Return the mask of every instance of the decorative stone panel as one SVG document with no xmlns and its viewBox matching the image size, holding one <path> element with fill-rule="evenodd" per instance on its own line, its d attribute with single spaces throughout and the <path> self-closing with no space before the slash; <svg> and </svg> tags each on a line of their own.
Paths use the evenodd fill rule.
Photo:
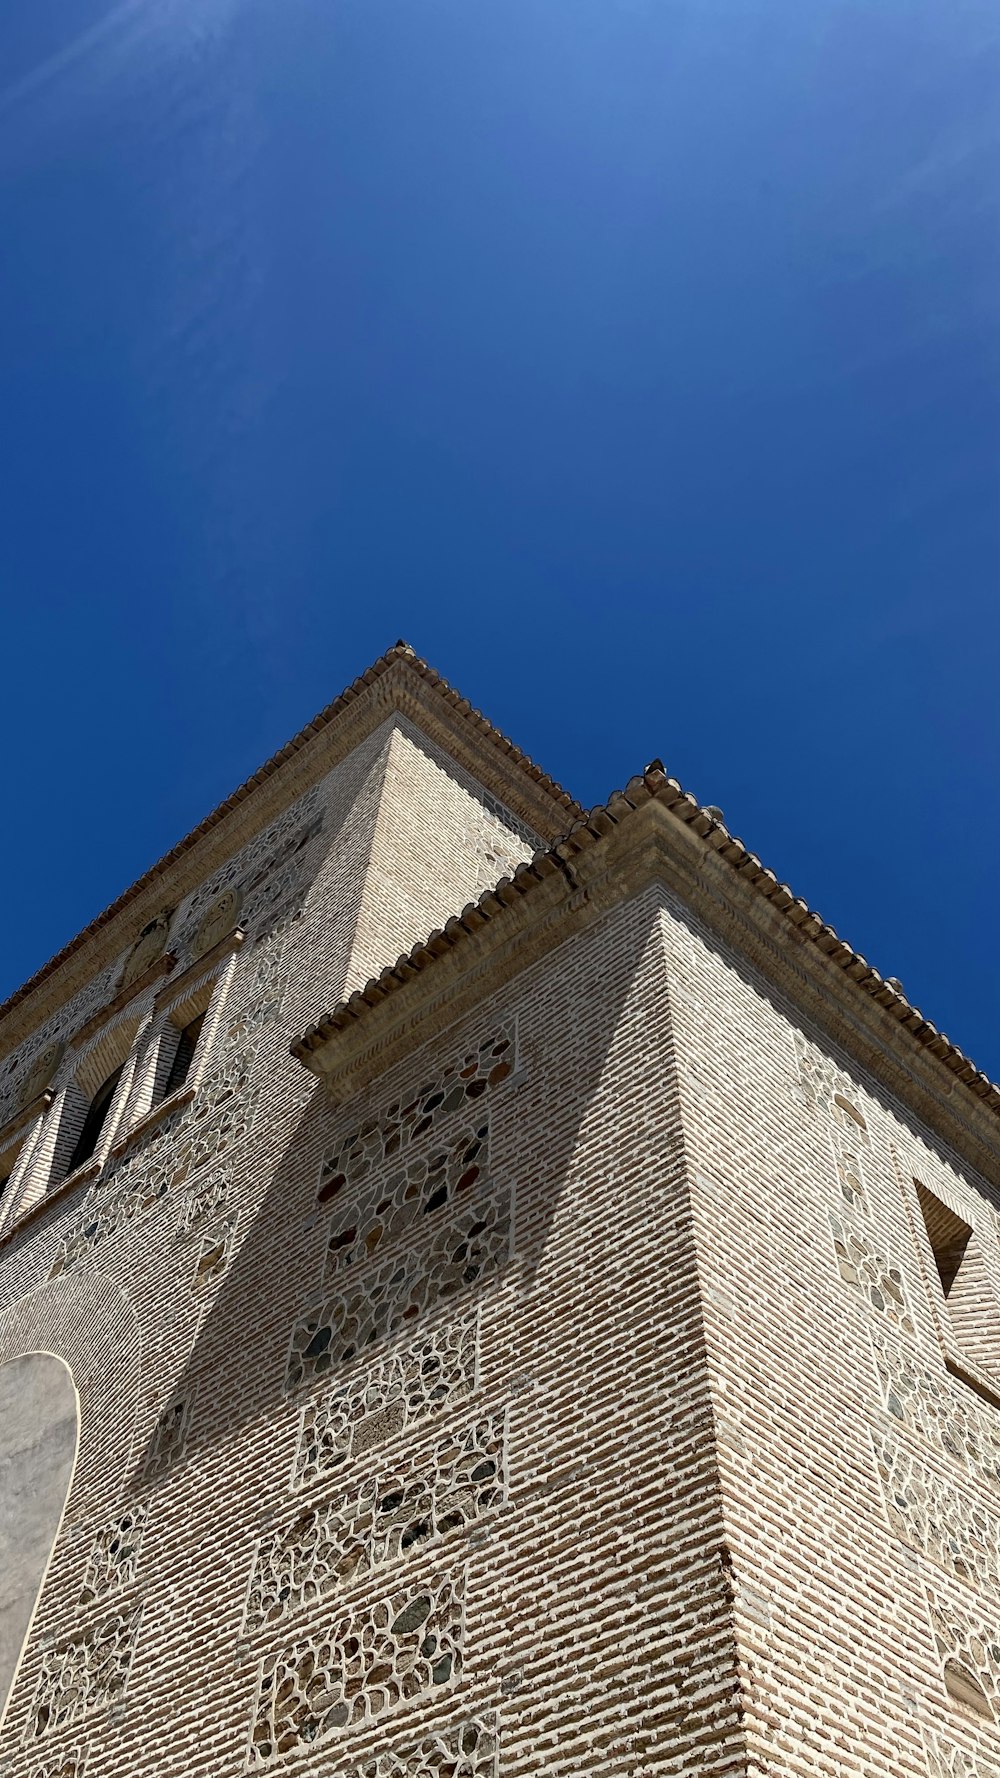
<svg viewBox="0 0 1000 1778">
<path fill-rule="evenodd" d="M 316 1196 L 320 1203 L 330 1202 L 344 1190 L 359 1187 L 372 1175 L 395 1163 L 413 1143 L 434 1130 L 445 1118 L 497 1087 L 513 1073 L 515 1060 L 515 1029 L 511 1020 L 489 1036 L 472 1052 L 443 1070 L 438 1078 L 422 1087 L 409 1101 L 392 1103 L 382 1119 L 369 1119 L 323 1157 Z"/>
<path fill-rule="evenodd" d="M 460 1531 L 503 1504 L 506 1491 L 504 1416 L 496 1413 L 442 1438 L 423 1456 L 405 1456 L 366 1479 L 351 1495 L 323 1502 L 300 1513 L 291 1524 L 267 1534 L 260 1542 L 251 1578 L 245 1618 L 245 1629 L 252 1633 L 393 1561 L 419 1551 L 452 1532 Z"/>
<path fill-rule="evenodd" d="M 4 1062 L 0 1071 L 0 1125 L 4 1124 L 22 1105 L 31 1101 L 54 1076 L 65 1056 L 67 1044 L 75 1033 L 113 998 L 121 960 L 116 958 L 19 1046 Z M 36 1080 L 28 1080 L 37 1067 Z M 43 1061 L 43 1052 L 50 1052 Z M 39 1077 L 43 1085 L 35 1084 Z"/>
<path fill-rule="evenodd" d="M 464 1635 L 464 1577 L 442 1578 L 392 1592 L 375 1603 L 344 1614 L 325 1635 L 307 1636 L 263 1665 L 251 1742 L 251 1763 L 256 1767 L 275 1757 L 378 1720 L 402 1705 L 439 1692 L 460 1678 Z"/>
<path fill-rule="evenodd" d="M 1000 1701 L 1000 1632 L 995 1618 L 985 1613 L 972 1596 L 965 1597 L 928 1583 L 926 1589 L 929 1613 L 937 1652 L 942 1663 L 955 1660 L 977 1680 L 995 1715 Z"/>
<path fill-rule="evenodd" d="M 332 1771 L 329 1778 L 496 1778 L 499 1747 L 499 1732 L 495 1714 L 444 1727 L 425 1736 L 418 1742 L 385 1750 L 359 1765 Z"/>
<path fill-rule="evenodd" d="M 182 1160 L 167 1152 L 134 1172 L 116 1176 L 114 1186 L 98 1185 L 70 1227 L 58 1251 L 49 1274 L 50 1278 L 54 1278 L 88 1260 L 101 1243 L 159 1204 L 185 1178 L 187 1170 Z"/>
<path fill-rule="evenodd" d="M 924 1732 L 929 1778 L 1000 1778 L 1000 1756 L 995 1758 L 978 1752 L 971 1753 L 956 1746 L 952 1741 L 926 1726 Z"/>
<path fill-rule="evenodd" d="M 227 1168 L 216 1171 L 201 1180 L 188 1192 L 183 1202 L 178 1223 L 178 1235 L 184 1237 L 197 1231 L 213 1220 L 228 1203 L 232 1180 L 231 1171 Z"/>
<path fill-rule="evenodd" d="M 424 1250 L 404 1252 L 374 1268 L 366 1268 L 359 1283 L 301 1317 L 294 1327 L 286 1372 L 287 1390 L 309 1383 L 398 1331 L 434 1305 L 495 1275 L 509 1256 L 511 1236 L 511 1202 L 508 1190 L 479 1201 L 463 1206 L 434 1237 Z"/>
<path fill-rule="evenodd" d="M 810 1110 L 830 1110 L 835 1092 L 842 1091 L 849 1095 L 851 1091 L 849 1079 L 826 1054 L 796 1029 L 792 1033 L 800 1097 Z"/>
<path fill-rule="evenodd" d="M 304 851 L 323 823 L 319 813 L 321 786 L 314 786 L 193 892 L 185 908 L 178 945 L 182 947 L 188 945 L 208 906 L 230 887 L 246 897 L 261 882 L 279 871 L 291 859 Z"/>
<path fill-rule="evenodd" d="M 962 1494 L 958 1489 L 886 1436 L 872 1432 L 872 1439 L 888 1517 L 895 1533 L 903 1541 L 954 1576 L 980 1590 L 1000 1592 L 1000 1518 Z"/>
<path fill-rule="evenodd" d="M 438 1213 L 482 1185 L 487 1159 L 489 1128 L 487 1120 L 473 1126 L 465 1125 L 445 1145 L 429 1154 L 416 1154 L 387 1178 L 372 1177 L 358 1195 L 336 1215 L 328 1238 L 325 1272 L 326 1279 L 370 1256 L 399 1238 L 416 1219 Z"/>
<path fill-rule="evenodd" d="M 173 1399 L 159 1414 L 146 1451 L 143 1467 L 143 1478 L 146 1482 L 160 1479 L 182 1458 L 185 1451 L 191 1415 L 191 1400 L 186 1397 Z"/>
<path fill-rule="evenodd" d="M 178 1146 L 179 1159 L 186 1174 L 192 1174 L 227 1154 L 249 1135 L 257 1108 L 259 1089 L 254 1088 L 239 1095 L 228 1096 L 210 1111 L 195 1111 L 196 1100 L 191 1108 L 192 1114 Z"/>
<path fill-rule="evenodd" d="M 477 1316 L 475 1312 L 444 1323 L 414 1341 L 385 1354 L 377 1363 L 359 1370 L 329 1396 L 306 1404 L 302 1411 L 293 1478 L 295 1486 L 307 1486 L 473 1390 L 476 1386 Z"/>
<path fill-rule="evenodd" d="M 867 1303 L 901 1331 L 912 1334 L 914 1327 L 904 1290 L 902 1272 L 896 1263 L 875 1248 L 869 1237 L 843 1218 L 830 1212 L 829 1216 L 838 1269 L 842 1280 L 861 1294 Z"/>
<path fill-rule="evenodd" d="M 135 1579 L 147 1517 L 147 1508 L 143 1505 L 135 1505 L 98 1533 L 92 1546 L 79 1603 L 82 1608 L 103 1600 Z"/>
<path fill-rule="evenodd" d="M 964 1465 L 972 1476 L 994 1489 L 1000 1488 L 1000 1416 L 963 1385 L 952 1380 L 941 1363 L 930 1365 L 918 1351 L 900 1346 L 879 1328 L 872 1328 L 871 1337 L 879 1379 L 888 1412 L 928 1441 L 934 1449 Z"/>
<path fill-rule="evenodd" d="M 831 1132 L 835 1169 L 841 1197 L 851 1209 L 863 1211 L 867 1210 L 867 1197 L 861 1157 L 861 1149 L 863 1144 L 836 1125 Z"/>
<path fill-rule="evenodd" d="M 121 1698 L 125 1693 L 141 1620 L 141 1606 L 129 1612 L 122 1612 L 99 1621 L 77 1636 L 44 1654 L 26 1734 L 29 1740 L 66 1727 L 93 1710 L 104 1708 Z"/>
<path fill-rule="evenodd" d="M 26 1778 L 84 1778 L 85 1768 L 85 1753 L 79 1746 L 71 1749 L 52 1754 L 50 1758 L 30 1764 Z"/>
<path fill-rule="evenodd" d="M 280 1019 L 283 998 L 287 983 L 287 977 L 276 973 L 273 983 L 249 1002 L 244 1008 L 234 1011 L 226 1026 L 222 1041 L 223 1053 L 247 1048 L 257 1043 L 262 1033 Z"/>
<path fill-rule="evenodd" d="M 239 1214 L 233 1211 L 222 1221 L 206 1232 L 201 1241 L 191 1282 L 193 1291 L 198 1295 L 204 1293 L 220 1281 L 228 1268 L 234 1248 Z"/>
</svg>

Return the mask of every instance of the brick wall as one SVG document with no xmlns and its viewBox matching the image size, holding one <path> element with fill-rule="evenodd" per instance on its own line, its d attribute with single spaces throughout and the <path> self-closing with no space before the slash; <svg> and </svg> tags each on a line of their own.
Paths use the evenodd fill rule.
<svg viewBox="0 0 1000 1778">
<path fill-rule="evenodd" d="M 0 1358 L 47 1349 L 68 1359 L 82 1397 L 80 1460 L 38 1612 L 0 1733 L 0 1771 L 12 1778 L 132 1778 L 286 1772 L 297 1778 L 685 1778 L 689 1774 L 997 1776 L 997 1728 L 973 1707 L 999 1708 L 1000 1420 L 984 1367 L 1000 1270 L 993 1187 L 922 1128 L 656 882 L 614 906 L 338 1106 L 287 1051 L 291 1036 L 532 851 L 534 838 L 408 721 L 395 716 L 178 903 L 171 930 L 178 971 L 194 971 L 198 926 L 222 891 L 238 896 L 246 940 L 220 959 L 193 1094 L 122 1146 L 131 1100 L 94 1176 L 52 1193 L 37 1162 L 38 1207 L 0 1244 Z M 945 1299 L 913 1180 L 972 1231 L 977 1319 L 963 1322 Z M 157 980 L 137 997 L 136 1069 L 170 992 Z M 49 1023 L 69 1045 L 53 1083 L 56 1098 L 77 1065 L 73 1015 Z M 22 1079 L 42 1043 L 33 1035 L 8 1077 Z"/>
</svg>

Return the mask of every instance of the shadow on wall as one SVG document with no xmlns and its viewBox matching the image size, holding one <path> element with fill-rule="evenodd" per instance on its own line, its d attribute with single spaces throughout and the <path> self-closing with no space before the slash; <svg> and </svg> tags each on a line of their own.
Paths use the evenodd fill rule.
<svg viewBox="0 0 1000 1778">
<path fill-rule="evenodd" d="M 414 1087 L 375 1088 L 344 1107 L 330 1107 L 318 1082 L 279 1160 L 259 1210 L 212 1302 L 174 1387 L 173 1400 L 134 1466 L 132 1485 L 139 1487 L 171 1460 L 171 1445 L 193 1452 L 293 1400 L 337 1399 L 325 1437 L 355 1456 L 439 1399 L 460 1367 L 475 1307 L 516 1264 L 518 1282 L 528 1288 L 546 1248 L 552 1221 L 572 1171 L 582 1126 L 598 1092 L 610 1049 L 651 938 L 651 920 L 631 922 L 627 940 L 594 967 L 587 1019 L 579 1020 L 581 978 L 564 960 L 547 978 L 537 1020 L 530 1011 L 530 976 L 514 983 L 505 1010 L 462 1022 L 467 1037 L 434 1044 L 444 1063 L 436 1067 L 419 1051 L 407 1070 Z M 513 1008 L 519 1007 L 529 1053 L 526 1074 L 513 1102 L 504 1100 L 515 1068 Z M 513 1227 L 512 1194 L 521 1162 L 532 1174 L 530 1230 Z M 538 1178 L 531 1155 L 544 1148 L 544 1175 Z M 305 1075 L 287 1052 L 274 1063 Z M 578 944 L 599 946 L 594 932 Z M 493 1126 L 489 1167 L 487 1121 Z"/>
</svg>

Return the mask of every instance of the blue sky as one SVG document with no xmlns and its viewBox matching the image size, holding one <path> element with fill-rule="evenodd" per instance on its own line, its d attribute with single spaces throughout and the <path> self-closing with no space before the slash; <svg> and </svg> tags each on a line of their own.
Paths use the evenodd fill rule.
<svg viewBox="0 0 1000 1778">
<path fill-rule="evenodd" d="M 764 858 L 994 1076 L 1000 1076 L 996 942 L 998 558 L 1000 14 L 992 0 L 132 0 L 10 0 L 0 20 L 0 384 L 4 458 L 0 569 L 5 614 L 6 910 L 0 992 L 12 989 L 400 634 L 582 799 L 594 803 L 656 754 Z"/>
</svg>

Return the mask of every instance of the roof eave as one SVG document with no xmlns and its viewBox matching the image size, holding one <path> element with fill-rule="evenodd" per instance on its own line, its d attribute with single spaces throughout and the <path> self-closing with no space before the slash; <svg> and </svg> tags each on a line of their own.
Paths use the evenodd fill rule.
<svg viewBox="0 0 1000 1778">
<path fill-rule="evenodd" d="M 125 948 L 136 931 L 166 903 L 175 904 L 227 857 L 357 745 L 394 710 L 412 719 L 486 784 L 524 823 L 549 841 L 583 812 L 573 798 L 401 640 L 361 674 L 261 767 L 0 1005 L 0 1054 L 9 1053 L 23 1037 Z"/>
<path fill-rule="evenodd" d="M 611 906 L 659 879 L 736 950 L 754 962 L 789 998 L 918 1114 L 1000 1182 L 1000 1089 L 785 884 L 656 763 L 602 805 L 579 820 L 559 842 L 526 863 L 306 1030 L 290 1047 L 302 1064 L 325 1079 L 334 1099 L 346 1100 L 440 1028 L 469 1012 L 487 994 Z"/>
</svg>

